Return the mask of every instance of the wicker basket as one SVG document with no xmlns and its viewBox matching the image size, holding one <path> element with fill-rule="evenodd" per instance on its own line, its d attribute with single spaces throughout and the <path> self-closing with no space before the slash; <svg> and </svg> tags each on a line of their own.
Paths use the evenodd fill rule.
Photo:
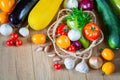
<svg viewBox="0 0 120 80">
<path fill-rule="evenodd" d="M 53 44 L 54 48 L 55 51 L 57 55 L 63 58 L 66 57 L 70 57 L 70 56 L 81 59 L 88 59 L 92 54 L 92 48 L 96 46 L 102 42 L 104 38 L 104 36 L 101 30 L 101 36 L 99 37 L 100 38 L 94 41 L 90 42 L 90 46 L 88 48 L 84 49 L 77 50 L 75 53 L 68 52 L 68 51 L 64 49 L 59 47 L 60 46 L 57 46 L 55 42 L 57 37 L 55 33 L 58 26 L 60 24 L 64 22 L 64 18 L 69 15 L 67 14 L 73 10 L 67 9 L 63 9 L 59 11 L 57 17 L 56 21 L 48 28 L 47 33 L 48 36 L 51 40 Z M 96 22 L 96 18 L 95 14 L 91 11 L 84 11 L 87 12 L 91 15 L 92 19 L 91 22 L 97 23 Z"/>
</svg>

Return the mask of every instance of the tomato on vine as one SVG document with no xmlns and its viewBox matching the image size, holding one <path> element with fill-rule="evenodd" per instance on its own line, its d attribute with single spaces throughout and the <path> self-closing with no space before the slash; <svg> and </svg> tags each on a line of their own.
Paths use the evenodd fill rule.
<svg viewBox="0 0 120 80">
<path fill-rule="evenodd" d="M 7 46 L 13 46 L 14 45 L 14 41 L 10 39 L 11 40 L 7 40 L 6 43 Z"/>
<path fill-rule="evenodd" d="M 21 46 L 23 44 L 22 40 L 18 39 L 14 40 L 16 41 L 16 44 L 15 42 L 16 46 Z"/>
<path fill-rule="evenodd" d="M 15 40 L 19 37 L 17 33 L 12 33 L 10 36 L 11 39 L 14 40 Z"/>
</svg>

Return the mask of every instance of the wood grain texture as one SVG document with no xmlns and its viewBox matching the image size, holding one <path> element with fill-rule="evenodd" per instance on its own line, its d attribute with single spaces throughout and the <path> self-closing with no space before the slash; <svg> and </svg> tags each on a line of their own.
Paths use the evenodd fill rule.
<svg viewBox="0 0 120 80">
<path fill-rule="evenodd" d="M 30 40 L 32 35 L 36 33 L 46 33 L 46 30 L 42 31 L 44 32 L 38 31 L 33 31 L 31 30 L 30 36 L 27 38 L 20 38 L 22 39 L 24 43 L 23 46 L 19 47 L 9 47 L 5 46 L 5 42 L 8 38 L 9 37 L 4 37 L 0 35 L 0 69 L 0 80 L 74 80 L 72 79 L 79 80 L 116 80 L 120 79 L 120 60 L 120 50 L 114 50 L 115 54 L 115 58 L 112 62 L 116 65 L 116 72 L 109 76 L 102 76 L 101 73 L 102 73 L 101 70 L 94 70 L 90 69 L 90 72 L 86 74 L 83 74 L 78 72 L 74 70 L 67 70 L 64 68 L 60 71 L 55 71 L 53 68 L 53 64 L 52 59 L 48 57 L 46 53 L 42 52 L 42 51 L 37 53 L 35 50 L 40 45 L 32 44 Z M 98 49 L 102 47 L 106 47 L 105 43 L 104 42 L 98 46 L 97 47 L 93 49 L 93 55 L 97 55 L 98 51 Z"/>
<path fill-rule="evenodd" d="M 43 51 L 37 52 L 34 50 L 41 45 L 32 44 L 31 39 L 32 35 L 38 33 L 45 33 L 46 35 L 46 30 L 48 29 L 46 29 L 42 31 L 36 31 L 30 30 L 30 36 L 26 38 L 21 38 L 23 41 L 23 46 L 19 47 L 8 47 L 5 45 L 5 41 L 10 37 L 5 37 L 1 35 L 0 36 L 0 80 L 120 80 L 120 49 L 118 50 L 114 50 L 115 54 L 115 58 L 112 62 L 115 64 L 116 70 L 114 73 L 109 76 L 102 76 L 101 73 L 102 73 L 100 68 L 100 70 L 96 70 L 90 69 L 90 70 L 87 74 L 83 74 L 78 72 L 74 70 L 66 70 L 64 67 L 63 69 L 59 71 L 55 71 L 53 67 L 53 65 L 52 58 L 49 58 L 46 53 L 42 52 Z M 93 55 L 97 55 L 96 56 L 100 54 L 98 51 L 101 47 L 103 48 L 108 47 L 106 40 L 106 36 L 104 42 L 93 49 Z M 100 18 L 101 17 L 97 17 L 98 21 L 97 23 L 100 25 L 102 30 L 104 30 L 104 27 L 102 22 Z"/>
</svg>

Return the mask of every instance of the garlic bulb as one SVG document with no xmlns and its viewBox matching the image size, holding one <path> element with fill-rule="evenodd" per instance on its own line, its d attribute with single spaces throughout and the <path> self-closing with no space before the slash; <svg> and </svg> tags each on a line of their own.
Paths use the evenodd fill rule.
<svg viewBox="0 0 120 80">
<path fill-rule="evenodd" d="M 64 60 L 64 64 L 67 70 L 68 69 L 73 69 L 75 65 L 75 60 L 73 60 L 70 58 L 65 58 Z"/>
<path fill-rule="evenodd" d="M 83 58 L 82 62 L 78 63 L 75 68 L 75 70 L 80 72 L 83 73 L 87 73 L 89 70 L 89 68 L 87 64 Z"/>
<path fill-rule="evenodd" d="M 78 7 L 78 1 L 76 0 L 65 0 L 64 3 L 64 8 L 69 8 L 67 9 L 76 8 Z"/>
<path fill-rule="evenodd" d="M 89 60 L 89 64 L 91 68 L 96 69 L 102 68 L 100 67 L 103 65 L 103 61 L 100 57 L 94 56 L 92 56 Z"/>
<path fill-rule="evenodd" d="M 25 28 L 20 28 L 19 33 L 24 37 L 28 36 L 29 35 L 29 31 L 28 28 L 24 27 Z"/>
<path fill-rule="evenodd" d="M 13 31 L 13 29 L 11 25 L 9 24 L 2 24 L 0 27 L 0 32 L 3 36 L 7 36 L 11 34 Z"/>
</svg>

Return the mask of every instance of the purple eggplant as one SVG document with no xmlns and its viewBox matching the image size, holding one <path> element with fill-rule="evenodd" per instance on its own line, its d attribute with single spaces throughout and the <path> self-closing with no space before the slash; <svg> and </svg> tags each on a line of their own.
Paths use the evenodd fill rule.
<svg viewBox="0 0 120 80">
<path fill-rule="evenodd" d="M 28 21 L 26 19 L 30 11 L 37 2 L 38 1 L 40 0 L 22 0 L 18 1 L 18 2 L 12 12 L 10 13 L 9 18 L 9 23 L 10 23 L 16 27 L 21 27 L 24 22 L 25 24 L 25 20 Z"/>
</svg>

